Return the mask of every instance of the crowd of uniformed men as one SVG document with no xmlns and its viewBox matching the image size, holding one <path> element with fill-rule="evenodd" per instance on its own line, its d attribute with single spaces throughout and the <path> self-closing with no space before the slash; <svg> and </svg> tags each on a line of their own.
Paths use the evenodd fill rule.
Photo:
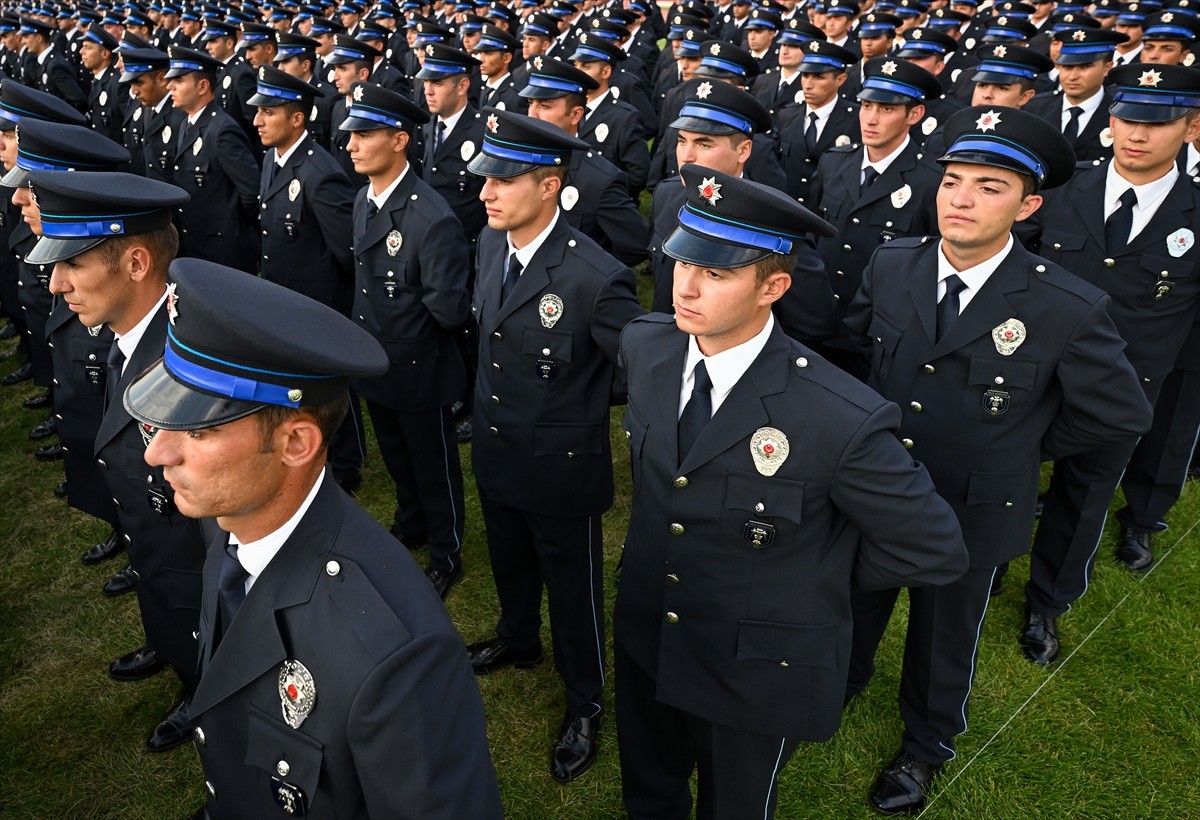
<svg viewBox="0 0 1200 820">
<path fill-rule="evenodd" d="M 881 814 L 918 810 L 963 730 L 988 598 L 1001 592 L 1007 562 L 1033 549 L 1021 650 L 1037 665 L 1059 657 L 1058 620 L 1086 590 L 1116 488 L 1124 490 L 1115 558 L 1133 572 L 1153 565 L 1153 541 L 1183 486 L 1200 423 L 1200 151 L 1200 24 L 1193 0 L 1074 3 L 958 0 L 734 0 L 726 3 L 593 0 L 153 3 L 7 3 L 0 25 L 0 158 L 4 162 L 0 291 L 9 385 L 34 384 L 36 458 L 66 465 L 56 494 L 113 529 L 82 556 L 87 565 L 129 554 L 103 593 L 137 592 L 146 644 L 111 663 L 111 678 L 131 682 L 173 668 L 183 694 L 146 741 L 151 752 L 198 743 L 214 817 L 283 812 L 490 816 L 500 809 L 471 675 L 540 665 L 543 590 L 566 708 L 549 771 L 564 784 L 585 773 L 596 757 L 606 666 L 600 518 L 614 500 L 608 408 L 625 403 L 635 496 L 615 612 L 617 724 L 626 807 L 633 817 L 686 817 L 693 805 L 686 779 L 698 767 L 700 816 L 771 815 L 776 775 L 801 740 L 825 740 L 872 676 L 874 654 L 902 585 L 912 589 L 899 701 L 905 736 L 869 793 Z M 438 603 L 463 575 L 464 492 L 458 445 L 469 443 L 500 610 L 494 635 L 461 649 Z M 363 405 L 396 492 L 391 551 L 428 545 L 425 574 L 395 570 L 353 502 L 365 453 Z M 231 432 L 261 415 L 262 455 L 278 444 L 284 515 L 240 499 Z M 638 304 L 635 267 L 653 279 L 651 306 Z M 300 540 L 324 557 L 301 575 Z M 1052 460 L 1053 479 L 1039 495 L 1040 464 Z"/>
</svg>

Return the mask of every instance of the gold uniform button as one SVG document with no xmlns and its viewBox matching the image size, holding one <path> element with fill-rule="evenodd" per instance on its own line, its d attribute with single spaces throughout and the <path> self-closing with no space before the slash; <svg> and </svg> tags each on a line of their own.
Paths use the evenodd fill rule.
<svg viewBox="0 0 1200 820">
<path fill-rule="evenodd" d="M 936 369 L 932 364 L 927 364 L 922 367 L 925 374 L 932 374 L 936 373 Z"/>
<path fill-rule="evenodd" d="M 678 615 L 673 612 L 667 612 L 665 618 L 668 623 L 673 624 L 677 624 L 680 620 Z"/>
<path fill-rule="evenodd" d="M 1105 267 L 1111 268 L 1115 266 L 1115 260 L 1111 258 L 1107 258 L 1102 261 Z"/>
<path fill-rule="evenodd" d="M 676 488 L 685 488 L 689 485 L 689 481 L 687 477 L 683 476 L 680 476 L 674 479 L 673 484 Z"/>
<path fill-rule="evenodd" d="M 914 441 L 910 438 L 904 438 L 900 440 L 902 444 L 906 449 L 912 449 L 915 445 Z"/>
<path fill-rule="evenodd" d="M 680 535 L 684 534 L 685 530 L 684 525 L 677 523 L 672 523 L 670 526 L 670 532 L 674 535 Z"/>
</svg>

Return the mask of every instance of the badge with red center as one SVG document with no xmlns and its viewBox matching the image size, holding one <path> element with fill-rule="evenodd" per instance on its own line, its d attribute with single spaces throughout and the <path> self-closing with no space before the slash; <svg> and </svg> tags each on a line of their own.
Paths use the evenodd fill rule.
<svg viewBox="0 0 1200 820">
<path fill-rule="evenodd" d="M 144 446 L 149 447 L 152 439 L 159 429 L 148 424 L 143 423 L 138 425 L 138 429 Z"/>
<path fill-rule="evenodd" d="M 992 330 L 992 335 L 997 351 L 1002 355 L 1007 356 L 1012 354 L 1023 342 L 1027 335 L 1026 327 L 1021 321 L 1015 318 L 1010 318 Z"/>
<path fill-rule="evenodd" d="M 313 710 L 316 696 L 314 680 L 308 669 L 297 660 L 286 660 L 281 666 L 279 676 L 279 690 L 284 721 L 293 729 L 298 729 Z"/>
<path fill-rule="evenodd" d="M 564 304 L 561 298 L 554 294 L 546 294 L 541 299 L 539 305 L 539 313 L 541 322 L 545 328 L 553 328 L 562 316 Z"/>
<path fill-rule="evenodd" d="M 494 114 L 490 114 L 487 119 L 486 124 L 487 128 L 494 134 L 498 132 L 499 122 L 498 117 Z"/>
<path fill-rule="evenodd" d="M 710 205 L 715 206 L 718 201 L 722 198 L 720 191 L 722 185 L 716 182 L 716 177 L 702 178 L 701 184 L 698 186 L 701 197 L 705 199 Z"/>
<path fill-rule="evenodd" d="M 989 110 L 981 115 L 975 123 L 977 129 L 984 132 L 989 131 L 994 131 L 996 127 L 1001 121 L 1001 115 L 997 112 L 993 110 Z"/>
<path fill-rule="evenodd" d="M 759 473 L 766 476 L 773 476 L 787 459 L 790 451 L 790 446 L 786 435 L 780 430 L 770 427 L 762 427 L 757 430 L 751 438 L 750 446 L 752 458 Z"/>
</svg>

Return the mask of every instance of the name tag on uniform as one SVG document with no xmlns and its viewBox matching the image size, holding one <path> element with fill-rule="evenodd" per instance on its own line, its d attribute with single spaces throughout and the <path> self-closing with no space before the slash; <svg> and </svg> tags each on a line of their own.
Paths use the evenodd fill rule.
<svg viewBox="0 0 1200 820">
<path fill-rule="evenodd" d="M 84 365 L 85 376 L 89 385 L 95 388 L 101 388 L 105 386 L 106 382 L 106 373 L 104 367 L 96 365 Z"/>
<path fill-rule="evenodd" d="M 147 490 L 147 500 L 149 505 L 153 512 L 159 515 L 165 516 L 170 514 L 171 507 L 171 503 L 165 492 L 161 489 L 153 487 Z"/>
<path fill-rule="evenodd" d="M 743 536 L 746 542 L 754 548 L 767 548 L 773 543 L 776 531 L 772 524 L 751 519 L 745 524 Z"/>
<path fill-rule="evenodd" d="M 557 365 L 553 360 L 541 359 L 537 361 L 536 367 L 538 377 L 546 381 L 555 380 L 557 373 Z"/>
<path fill-rule="evenodd" d="M 271 781 L 272 794 L 276 802 L 285 813 L 291 816 L 306 816 L 305 808 L 304 793 L 299 787 L 272 776 Z"/>
</svg>

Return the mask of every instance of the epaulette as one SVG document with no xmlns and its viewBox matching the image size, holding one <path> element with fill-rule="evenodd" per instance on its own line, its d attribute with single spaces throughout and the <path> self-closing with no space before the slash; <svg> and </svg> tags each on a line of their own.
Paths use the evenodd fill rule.
<svg viewBox="0 0 1200 820">
<path fill-rule="evenodd" d="M 840 146 L 836 145 L 830 147 L 826 150 L 831 153 L 842 153 L 856 151 L 862 146 L 857 143 L 851 143 L 849 144 Z"/>
</svg>

